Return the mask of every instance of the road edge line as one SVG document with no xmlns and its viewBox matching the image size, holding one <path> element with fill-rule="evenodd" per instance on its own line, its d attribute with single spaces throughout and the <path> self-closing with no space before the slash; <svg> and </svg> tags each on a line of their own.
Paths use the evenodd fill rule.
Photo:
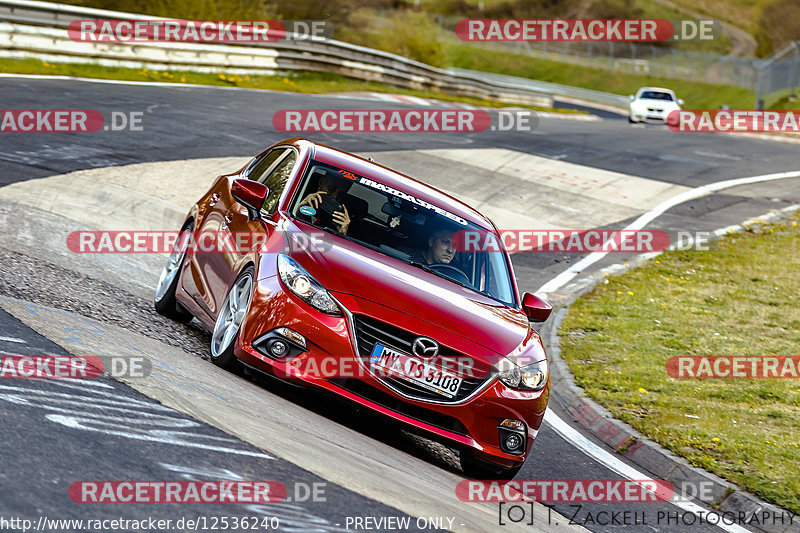
<svg viewBox="0 0 800 533">
<path fill-rule="evenodd" d="M 712 483 L 711 498 L 696 498 L 721 513 L 728 512 L 737 514 L 742 512 L 751 518 L 758 513 L 767 512 L 774 516 L 794 513 L 764 501 L 716 475 L 701 468 L 692 466 L 685 458 L 678 456 L 645 436 L 629 425 L 617 419 L 606 409 L 586 395 L 584 389 L 576 384 L 574 376 L 561 355 L 559 329 L 569 307 L 581 296 L 595 287 L 603 278 L 599 271 L 589 283 L 570 290 L 567 302 L 555 311 L 553 319 L 547 322 L 541 333 L 550 360 L 552 387 L 551 399 L 578 424 L 609 447 L 608 453 L 615 452 L 651 474 L 678 487 L 683 483 Z M 758 222 L 765 222 L 783 218 L 800 209 L 800 205 L 792 205 L 781 210 L 749 219 L 741 223 L 718 229 L 713 232 L 716 239 L 728 234 L 745 231 L 748 225 Z M 794 522 L 787 526 L 766 525 L 760 523 L 747 526 L 766 533 L 800 533 L 800 523 Z M 625 268 L 615 265 L 611 267 L 617 273 L 626 271 L 661 253 L 642 253 Z"/>
</svg>

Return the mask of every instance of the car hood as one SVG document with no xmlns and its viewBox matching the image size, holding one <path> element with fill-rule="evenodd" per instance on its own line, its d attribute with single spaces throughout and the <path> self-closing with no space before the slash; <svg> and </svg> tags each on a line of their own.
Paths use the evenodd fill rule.
<svg viewBox="0 0 800 533">
<path fill-rule="evenodd" d="M 292 253 L 292 257 L 334 295 L 344 294 L 375 303 L 401 313 L 406 317 L 396 326 L 412 328 L 416 322 L 415 333 L 426 334 L 419 330 L 428 324 L 469 341 L 453 348 L 470 353 L 464 346 L 475 343 L 501 356 L 509 354 L 525 340 L 529 332 L 529 323 L 523 311 L 506 306 L 492 299 L 378 252 L 331 235 L 331 246 L 320 252 L 301 251 Z M 397 313 L 389 313 L 397 318 Z M 376 315 L 377 319 L 387 319 Z"/>
</svg>

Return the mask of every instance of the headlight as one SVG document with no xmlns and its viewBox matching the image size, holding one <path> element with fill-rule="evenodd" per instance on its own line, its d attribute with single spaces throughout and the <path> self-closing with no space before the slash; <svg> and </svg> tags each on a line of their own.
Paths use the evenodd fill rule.
<svg viewBox="0 0 800 533">
<path fill-rule="evenodd" d="M 502 382 L 509 387 L 517 389 L 538 391 L 544 388 L 547 382 L 548 376 L 548 364 L 546 359 L 540 361 L 526 366 L 513 368 L 500 373 L 499 377 Z"/>
<path fill-rule="evenodd" d="M 307 303 L 316 309 L 324 313 L 335 316 L 341 316 L 342 313 L 338 306 L 325 288 L 294 260 L 290 257 L 281 253 L 278 257 L 278 269 L 280 277 L 288 289 Z"/>
</svg>

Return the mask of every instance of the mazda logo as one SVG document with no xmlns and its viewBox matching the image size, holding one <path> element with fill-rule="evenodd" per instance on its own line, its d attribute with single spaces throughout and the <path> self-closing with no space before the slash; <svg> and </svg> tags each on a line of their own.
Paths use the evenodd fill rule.
<svg viewBox="0 0 800 533">
<path fill-rule="evenodd" d="M 425 337 L 417 337 L 412 344 L 412 350 L 413 354 L 419 357 L 429 358 L 438 354 L 439 346 L 437 342 L 432 339 Z"/>
</svg>

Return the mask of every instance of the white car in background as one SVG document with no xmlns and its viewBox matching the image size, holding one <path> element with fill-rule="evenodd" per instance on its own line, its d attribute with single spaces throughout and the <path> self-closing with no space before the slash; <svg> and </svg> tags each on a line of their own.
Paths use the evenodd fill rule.
<svg viewBox="0 0 800 533">
<path fill-rule="evenodd" d="M 683 99 L 678 99 L 673 91 L 665 88 L 647 87 L 643 87 L 638 90 L 635 96 L 630 94 L 629 115 L 629 122 L 636 123 L 643 121 L 657 121 L 666 123 L 667 118 L 672 111 L 679 110 L 684 103 Z"/>
</svg>

